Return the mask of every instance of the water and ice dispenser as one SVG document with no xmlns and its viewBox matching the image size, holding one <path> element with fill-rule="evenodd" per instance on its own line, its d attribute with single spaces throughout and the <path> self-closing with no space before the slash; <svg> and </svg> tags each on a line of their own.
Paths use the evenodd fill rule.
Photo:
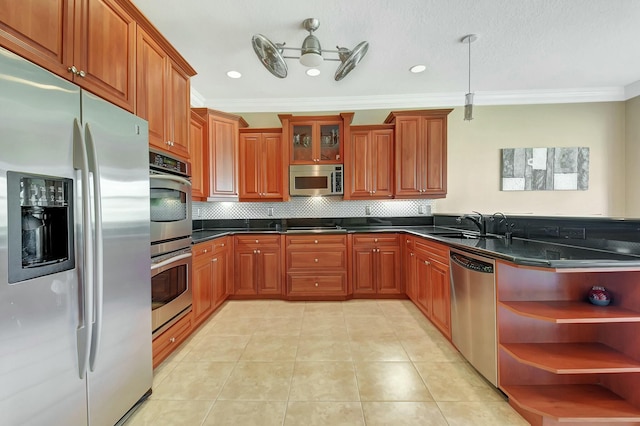
<svg viewBox="0 0 640 426">
<path fill-rule="evenodd" d="M 73 181 L 67 178 L 7 172 L 8 196 L 9 282 L 13 283 L 74 268 L 75 264 L 73 238 L 74 230 L 73 223 Z"/>
</svg>

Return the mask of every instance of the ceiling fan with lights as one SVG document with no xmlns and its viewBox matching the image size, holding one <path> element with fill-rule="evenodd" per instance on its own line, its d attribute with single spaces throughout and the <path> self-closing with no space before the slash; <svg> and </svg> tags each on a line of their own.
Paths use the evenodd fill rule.
<svg viewBox="0 0 640 426">
<path fill-rule="evenodd" d="M 285 47 L 285 43 L 274 43 L 261 34 L 257 34 L 252 37 L 252 44 L 255 52 L 263 65 L 276 77 L 285 78 L 288 71 L 285 59 L 299 59 L 301 64 L 312 69 L 322 64 L 324 60 L 341 62 L 337 69 L 334 77 L 336 81 L 342 80 L 358 64 L 368 51 L 369 44 L 365 41 L 361 42 L 352 50 L 337 46 L 337 50 L 325 50 L 321 49 L 320 43 L 313 33 L 320 27 L 319 19 L 309 18 L 302 22 L 302 27 L 310 33 L 302 43 L 302 48 Z M 300 51 L 300 56 L 283 56 L 283 50 L 293 50 Z M 328 53 L 337 54 L 338 58 L 327 58 L 322 55 Z"/>
</svg>

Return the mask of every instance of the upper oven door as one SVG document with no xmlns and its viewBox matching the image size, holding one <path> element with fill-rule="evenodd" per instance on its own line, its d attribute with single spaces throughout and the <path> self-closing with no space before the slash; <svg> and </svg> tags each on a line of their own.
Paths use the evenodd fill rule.
<svg viewBox="0 0 640 426">
<path fill-rule="evenodd" d="M 190 236 L 192 229 L 191 184 L 188 180 L 177 176 L 162 174 L 150 174 L 150 202 L 151 224 L 151 242 L 156 243 L 161 241 Z"/>
</svg>

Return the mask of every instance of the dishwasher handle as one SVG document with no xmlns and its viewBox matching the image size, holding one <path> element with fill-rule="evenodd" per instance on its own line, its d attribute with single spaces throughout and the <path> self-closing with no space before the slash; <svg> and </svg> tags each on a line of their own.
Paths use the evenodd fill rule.
<svg viewBox="0 0 640 426">
<path fill-rule="evenodd" d="M 466 269 L 469 269 L 477 272 L 493 274 L 494 270 L 494 265 L 490 263 L 485 262 L 462 255 L 462 254 L 451 252 L 450 255 L 450 259 L 457 264 Z"/>
</svg>

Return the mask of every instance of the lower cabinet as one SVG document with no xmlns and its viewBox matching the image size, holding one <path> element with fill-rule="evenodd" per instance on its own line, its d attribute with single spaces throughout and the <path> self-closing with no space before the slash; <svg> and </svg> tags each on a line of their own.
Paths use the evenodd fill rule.
<svg viewBox="0 0 640 426">
<path fill-rule="evenodd" d="M 305 234 L 305 235 L 286 236 L 286 295 L 290 298 L 314 298 L 318 299 L 336 297 L 344 298 L 348 293 L 347 266 L 347 235 L 323 235 Z"/>
<path fill-rule="evenodd" d="M 280 235 L 249 234 L 235 236 L 234 247 L 234 267 L 235 271 L 234 282 L 234 296 L 253 295 L 282 295 L 281 259 L 280 248 Z"/>
<path fill-rule="evenodd" d="M 449 265 L 449 251 L 447 246 L 416 238 L 414 242 L 414 249 L 409 252 L 409 263 L 412 270 L 409 275 L 411 280 L 407 285 L 410 289 L 409 296 L 430 320 L 447 338 L 451 338 Z"/>
<path fill-rule="evenodd" d="M 209 317 L 219 305 L 223 303 L 228 294 L 227 290 L 230 266 L 229 257 L 230 249 L 229 236 L 218 239 L 194 245 L 193 271 L 192 278 L 193 308 L 193 320 L 195 328 Z"/>
<path fill-rule="evenodd" d="M 399 234 L 357 234 L 353 236 L 352 262 L 353 278 L 353 295 L 380 295 L 385 294 L 400 295 L 404 293 L 401 279 Z"/>
<path fill-rule="evenodd" d="M 191 334 L 193 327 L 193 312 L 189 311 L 186 315 L 181 318 L 169 328 L 159 335 L 154 337 L 152 342 L 153 368 L 157 367 L 164 360 Z"/>
</svg>

